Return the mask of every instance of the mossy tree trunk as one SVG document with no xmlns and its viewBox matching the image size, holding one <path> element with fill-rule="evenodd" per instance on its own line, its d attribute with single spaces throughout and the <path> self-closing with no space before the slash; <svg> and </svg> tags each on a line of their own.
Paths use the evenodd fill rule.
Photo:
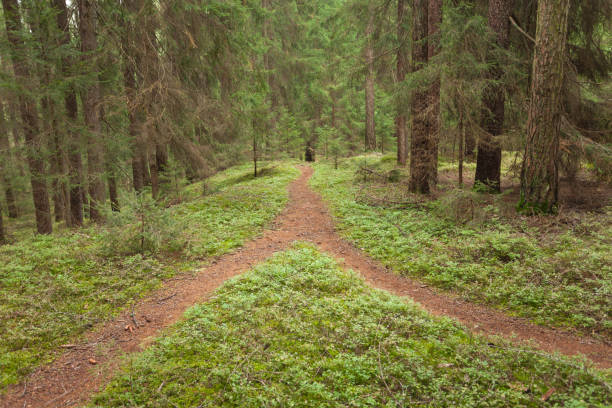
<svg viewBox="0 0 612 408">
<path fill-rule="evenodd" d="M 569 0 L 540 0 L 538 7 L 538 18 L 532 76 L 531 97 L 529 106 L 526 144 L 521 174 L 521 200 L 518 208 L 530 212 L 554 212 L 557 206 L 559 185 L 558 165 L 559 159 L 559 139 L 561 112 L 562 85 L 564 77 L 564 68 L 569 6 Z"/>
</svg>

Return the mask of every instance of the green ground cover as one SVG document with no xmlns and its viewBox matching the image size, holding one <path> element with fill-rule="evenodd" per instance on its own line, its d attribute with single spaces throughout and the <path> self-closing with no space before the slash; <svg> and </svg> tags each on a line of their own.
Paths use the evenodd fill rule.
<svg viewBox="0 0 612 408">
<path fill-rule="evenodd" d="M 173 206 L 155 205 L 150 198 L 132 199 L 125 198 L 121 214 L 111 215 L 106 226 L 85 228 L 77 231 L 61 231 L 50 236 L 23 236 L 17 243 L 0 247 L 0 390 L 9 384 L 18 382 L 35 367 L 48 362 L 53 358 L 59 345 L 70 342 L 96 324 L 113 316 L 123 307 L 160 285 L 163 280 L 181 272 L 192 271 L 206 259 L 232 250 L 261 231 L 284 207 L 288 198 L 285 186 L 299 174 L 293 166 L 280 163 L 255 180 L 248 165 L 235 167 L 218 174 L 207 181 L 207 196 L 201 182 L 186 187 L 180 194 L 181 203 Z"/>
<path fill-rule="evenodd" d="M 494 344 L 470 333 L 449 319 L 433 317 L 410 302 L 369 286 L 354 272 L 341 270 L 334 260 L 307 245 L 298 244 L 292 249 L 278 254 L 248 272 L 225 283 L 210 301 L 193 307 L 186 313 L 185 320 L 172 327 L 147 350 L 126 359 L 123 369 L 106 389 L 93 400 L 91 407 L 381 407 L 416 406 L 454 407 L 461 406 L 497 407 L 526 406 L 604 407 L 612 404 L 609 373 L 584 368 L 579 360 L 553 357 L 525 349 L 516 349 L 501 341 Z"/>
<path fill-rule="evenodd" d="M 606 207 L 603 214 L 583 213 L 568 226 L 550 233 L 537 226 L 527 217 L 516 216 L 513 208 L 506 208 L 501 204 L 503 197 L 462 190 L 448 191 L 435 200 L 400 209 L 383 203 L 413 199 L 397 193 L 406 190 L 407 169 L 398 170 L 393 182 L 364 181 L 364 177 L 355 173 L 365 163 L 383 175 L 394 168 L 393 157 L 365 156 L 344 161 L 338 170 L 325 163 L 316 164 L 311 186 L 323 195 L 339 224 L 341 234 L 368 253 L 400 274 L 417 278 L 425 283 L 459 294 L 469 300 L 496 306 L 508 312 L 528 317 L 541 324 L 573 327 L 590 334 L 594 333 L 610 339 L 612 334 L 612 208 Z M 366 201 L 358 198 L 368 195 L 382 198 Z M 504 212 L 513 214 L 511 218 L 505 217 Z M 462 218 L 465 214 L 471 215 L 470 219 Z"/>
</svg>

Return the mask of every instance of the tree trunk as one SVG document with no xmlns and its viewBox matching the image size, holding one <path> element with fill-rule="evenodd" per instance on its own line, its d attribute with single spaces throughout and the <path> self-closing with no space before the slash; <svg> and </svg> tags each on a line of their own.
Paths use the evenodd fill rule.
<svg viewBox="0 0 612 408">
<path fill-rule="evenodd" d="M 142 165 L 142 167 L 143 181 L 145 186 L 151 186 L 152 184 L 151 179 L 151 175 L 149 169 L 149 159 L 147 151 L 147 149 L 144 143 L 141 145 L 140 154 L 141 156 L 140 161 Z"/>
<path fill-rule="evenodd" d="M 503 133 L 505 109 L 505 93 L 503 87 L 497 83 L 493 83 L 485 89 L 483 97 L 484 108 L 481 126 L 485 133 L 479 138 L 475 182 L 480 182 L 495 191 L 501 191 L 501 164 L 502 150 L 497 136 Z M 502 48 L 508 48 L 509 20 L 512 7 L 512 0 L 489 0 L 488 24 L 496 36 L 496 42 Z M 491 68 L 489 74 L 492 80 L 499 81 L 503 74 L 503 70 L 496 61 L 490 60 Z"/>
<path fill-rule="evenodd" d="M 368 21 L 365 35 L 367 36 L 366 41 L 365 56 L 367 68 L 365 83 L 365 99 L 366 119 L 365 142 L 365 146 L 366 150 L 376 150 L 375 119 L 375 91 L 374 58 L 374 52 L 372 42 L 372 37 L 374 25 L 374 14 L 372 9 L 370 5 Z"/>
<path fill-rule="evenodd" d="M 103 218 L 100 208 L 104 200 L 104 186 L 102 178 L 103 170 L 103 151 L 100 122 L 100 107 L 101 101 L 99 83 L 95 78 L 92 83 L 87 86 L 82 95 L 82 100 L 85 123 L 89 132 L 87 147 L 88 170 L 89 204 L 90 219 L 97 223 L 103 222 Z M 83 53 L 83 60 L 87 68 L 97 72 L 97 64 L 94 54 L 97 50 L 96 17 L 95 2 L 88 0 L 79 0 L 79 29 L 81 40 L 81 49 Z"/>
<path fill-rule="evenodd" d="M 13 181 L 10 173 L 9 172 L 13 167 L 13 160 L 8 135 L 8 128 L 5 115 L 4 104 L 0 101 L 0 151 L 5 154 L 0 155 L 0 171 L 2 174 L 2 179 L 4 186 L 5 195 L 8 212 L 8 216 L 11 218 L 17 218 L 18 214 L 14 191 L 13 188 Z"/>
<path fill-rule="evenodd" d="M 397 79 L 398 83 L 404 81 L 406 75 L 407 57 L 407 53 L 406 49 L 407 43 L 407 33 L 404 27 L 404 18 L 406 10 L 405 1 L 403 0 L 398 0 L 397 3 L 398 8 L 397 23 L 398 50 L 397 53 Z M 395 121 L 396 127 L 397 151 L 397 163 L 401 166 L 405 166 L 407 157 L 406 144 L 406 118 L 403 107 L 398 104 Z"/>
<path fill-rule="evenodd" d="M 138 82 L 136 76 L 137 74 L 136 69 L 141 59 L 134 42 L 137 42 L 137 35 L 134 23 L 127 20 L 127 17 L 124 21 L 124 42 L 123 46 L 124 68 L 124 79 L 129 121 L 129 133 L 131 138 L 132 156 L 132 163 L 133 186 L 135 191 L 141 192 L 145 184 L 144 167 L 144 163 L 142 159 L 142 153 L 145 149 L 142 133 L 143 129 L 143 120 L 141 112 L 141 107 L 137 100 L 137 90 Z M 142 0 L 130 0 L 125 2 L 125 6 L 128 12 L 135 14 L 141 10 L 142 6 Z"/>
<path fill-rule="evenodd" d="M 569 0 L 539 0 L 538 15 L 530 101 L 528 115 L 527 138 L 521 174 L 521 196 L 519 208 L 531 212 L 555 212 L 558 199 L 558 185 L 559 131 L 561 115 L 561 90 L 563 82 L 569 6 Z"/>
<path fill-rule="evenodd" d="M 114 212 L 120 212 L 120 207 L 118 197 L 116 177 L 114 171 L 111 169 L 109 169 L 108 181 L 109 195 L 111 206 L 111 210 Z"/>
<path fill-rule="evenodd" d="M 430 189 L 436 188 L 438 178 L 438 149 L 440 134 L 440 77 L 438 74 L 430 86 L 428 94 L 428 145 L 429 153 L 427 157 L 429 158 L 428 169 Z M 432 61 L 439 51 L 439 35 L 440 25 L 442 21 L 442 0 L 429 0 L 428 5 L 428 61 Z"/>
<path fill-rule="evenodd" d="M 429 193 L 433 186 L 430 171 L 430 147 L 427 112 L 428 104 L 428 91 L 414 90 L 411 105 L 411 115 L 412 127 L 410 169 L 411 176 L 409 189 L 413 192 Z M 413 0 L 412 45 L 412 71 L 420 70 L 427 62 L 428 58 L 428 44 L 427 40 L 428 30 L 428 0 Z"/>
<path fill-rule="evenodd" d="M 67 148 L 69 183 L 69 200 L 70 216 L 68 221 L 68 225 L 74 227 L 80 227 L 83 223 L 83 209 L 82 190 L 83 170 L 78 135 L 75 130 L 78 120 L 78 106 L 76 94 L 74 88 L 71 84 L 64 94 L 65 107 L 68 118 L 67 129 Z M 65 0 L 52 0 L 57 11 L 56 19 L 58 28 L 63 34 L 60 38 L 61 45 L 68 46 L 70 43 L 70 37 L 68 19 L 68 11 L 66 5 Z M 62 75 L 67 78 L 72 76 L 71 70 L 72 62 L 71 57 L 62 57 Z"/>
<path fill-rule="evenodd" d="M 21 115 L 24 127 L 24 132 L 28 150 L 27 159 L 30 171 L 32 191 L 36 217 L 37 231 L 42 234 L 50 234 L 52 230 L 52 223 L 47 186 L 45 176 L 45 164 L 42 156 L 40 134 L 39 118 L 36 103 L 27 93 L 19 95 Z M 11 56 L 15 75 L 18 82 L 23 88 L 27 89 L 31 87 L 30 71 L 25 57 L 27 54 L 25 45 L 20 37 L 22 28 L 17 0 L 2 0 L 7 36 L 12 52 Z"/>
</svg>

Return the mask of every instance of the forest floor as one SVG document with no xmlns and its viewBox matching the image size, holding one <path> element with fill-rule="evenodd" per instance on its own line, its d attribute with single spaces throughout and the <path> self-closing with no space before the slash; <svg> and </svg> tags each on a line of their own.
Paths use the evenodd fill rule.
<svg viewBox="0 0 612 408">
<path fill-rule="evenodd" d="M 85 403 L 108 383 L 121 365 L 125 363 L 125 355 L 143 350 L 154 343 L 155 338 L 183 317 L 185 310 L 196 304 L 210 300 L 215 290 L 230 278 L 244 272 L 278 252 L 290 248 L 295 241 L 309 242 L 336 259 L 340 267 L 352 269 L 365 278 L 369 285 L 385 290 L 393 294 L 413 299 L 434 315 L 451 317 L 461 322 L 472 331 L 487 336 L 502 336 L 519 348 L 534 347 L 545 352 L 556 352 L 569 356 L 579 354 L 584 355 L 600 368 L 612 368 L 612 346 L 599 339 L 577 334 L 569 330 L 552 328 L 534 324 L 524 318 L 510 316 L 496 309 L 466 301 L 461 298 L 438 291 L 420 281 L 396 274 L 355 247 L 337 233 L 334 220 L 320 195 L 309 188 L 308 181 L 313 173 L 312 167 L 302 166 L 300 177 L 289 185 L 289 201 L 284 211 L 262 235 L 229 254 L 218 257 L 212 264 L 193 275 L 185 275 L 165 281 L 163 287 L 125 311 L 118 317 L 89 333 L 82 342 L 62 346 L 66 351 L 52 363 L 38 369 L 20 385 L 12 386 L 0 398 L 0 407 L 27 407 L 72 406 Z M 500 343 L 497 339 L 491 338 L 489 344 Z M 157 391 L 164 387 L 163 381 Z"/>
</svg>

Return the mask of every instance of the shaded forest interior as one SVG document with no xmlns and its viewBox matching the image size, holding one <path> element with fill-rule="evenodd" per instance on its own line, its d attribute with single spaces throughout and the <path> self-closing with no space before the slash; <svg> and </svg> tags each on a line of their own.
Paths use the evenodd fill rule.
<svg viewBox="0 0 612 408">
<path fill-rule="evenodd" d="M 601 0 L 0 0 L 0 405 L 38 407 L 67 399 L 65 385 L 45 373 L 70 371 L 40 369 L 70 354 L 84 365 L 69 372 L 86 383 L 102 359 L 117 360 L 122 350 L 103 340 L 83 346 L 80 341 L 115 323 L 121 338 L 164 336 L 114 378 L 108 390 L 96 382 L 96 406 L 216 406 L 319 406 L 334 400 L 340 406 L 475 406 L 485 394 L 492 406 L 611 406 L 608 352 L 612 333 L 612 2 Z M 565 349 L 525 343 L 480 337 L 480 329 L 461 325 L 453 307 L 478 308 L 493 321 L 486 335 L 509 335 L 494 324 L 499 316 L 540 336 L 537 326 L 565 341 Z M 387 282 L 400 282 L 444 304 L 426 312 L 406 299 L 373 289 L 335 257 L 347 248 Z M 173 306 L 174 318 L 152 323 L 134 312 L 145 302 L 161 317 L 166 302 L 182 302 Z M 208 284 L 206 268 L 220 260 L 235 268 Z M 92 384 L 76 385 L 73 403 L 88 401 L 94 393 Z M 241 268 L 259 263 L 250 244 L 272 256 L 248 272 Z M 180 299 L 180 287 L 196 280 L 187 301 Z M 176 291 L 147 299 L 171 281 Z M 194 306 L 170 333 L 161 332 Z M 550 350 L 570 355 L 587 350 L 583 357 L 551 356 Z M 304 336 L 297 342 L 284 331 Z M 212 373 L 203 382 L 197 371 Z"/>
<path fill-rule="evenodd" d="M 513 171 L 520 185 L 517 209 L 525 213 L 555 213 L 559 207 L 559 179 L 572 181 L 588 172 L 591 178 L 610 182 L 611 83 L 608 76 L 611 63 L 610 6 L 608 2 L 493 0 L 489 1 L 391 0 L 277 1 L 272 0 L 218 1 L 50 1 L 7 0 L 3 2 L 2 97 L 0 108 L 0 140 L 3 192 L 0 241 L 15 241 L 14 229 L 34 221 L 37 232 L 47 234 L 55 228 L 79 227 L 88 222 L 102 224 L 109 214 L 120 210 L 125 195 L 144 192 L 159 201 L 185 183 L 207 177 L 231 165 L 251 159 L 257 176 L 259 160 L 294 158 L 314 161 L 316 157 L 339 159 L 366 151 L 396 151 L 398 166 L 410 165 L 409 191 L 430 194 L 438 188 L 438 156 L 458 161 L 459 186 L 466 182 L 483 191 L 500 192 L 502 151 L 516 154 Z M 475 174 L 464 174 L 464 163 L 476 162 Z"/>
</svg>

